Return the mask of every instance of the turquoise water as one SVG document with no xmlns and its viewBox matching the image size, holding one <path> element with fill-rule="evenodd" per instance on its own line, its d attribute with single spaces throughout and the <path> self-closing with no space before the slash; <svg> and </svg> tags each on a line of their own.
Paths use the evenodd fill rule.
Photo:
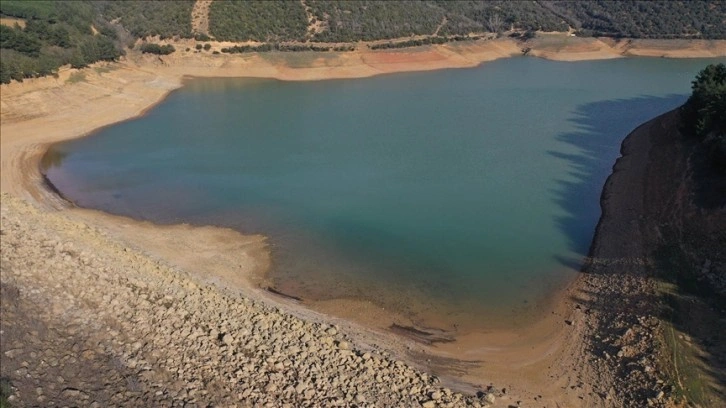
<svg viewBox="0 0 726 408">
<path fill-rule="evenodd" d="M 273 258 L 272 278 L 277 289 L 311 300 L 359 298 L 405 314 L 424 326 L 434 314 L 458 328 L 464 321 L 486 324 L 539 308 L 542 300 L 573 277 L 589 247 L 600 212 L 599 195 L 626 135 L 638 125 L 685 102 L 693 76 L 711 60 L 629 59 L 568 63 L 516 57 L 485 64 L 479 68 L 389 75 L 365 79 L 300 82 L 242 79 L 194 79 L 144 116 L 100 130 L 89 137 L 54 146 L 48 177 L 64 195 L 81 206 L 160 223 L 184 222 L 230 226 L 243 232 L 269 235 Z"/>
</svg>

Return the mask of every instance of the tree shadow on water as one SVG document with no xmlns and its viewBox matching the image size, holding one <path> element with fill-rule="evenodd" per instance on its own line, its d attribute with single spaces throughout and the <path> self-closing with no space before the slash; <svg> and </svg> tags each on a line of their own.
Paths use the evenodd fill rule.
<svg viewBox="0 0 726 408">
<path fill-rule="evenodd" d="M 726 397 L 726 349 L 723 345 L 726 338 L 726 302 L 709 300 L 697 294 L 688 293 L 668 280 L 667 271 L 683 270 L 689 264 L 678 256 L 681 252 L 667 249 L 663 254 L 650 254 L 651 265 L 647 268 L 632 258 L 602 259 L 603 263 L 592 263 L 587 275 L 588 283 L 571 296 L 571 300 L 582 313 L 597 312 L 597 329 L 590 333 L 590 357 L 610 366 L 627 389 L 618 389 L 618 396 L 638 406 L 656 395 L 658 387 L 671 391 L 674 396 L 687 391 L 687 396 L 702 406 L 718 406 Z M 550 151 L 551 155 L 564 161 L 569 171 L 551 192 L 555 201 L 565 214 L 555 218 L 556 225 L 566 236 L 573 256 L 557 258 L 564 265 L 581 271 L 582 260 L 587 254 L 600 213 L 599 200 L 602 188 L 618 157 L 621 143 L 628 134 L 640 125 L 661 114 L 676 108 L 686 100 L 687 95 L 668 95 L 662 97 L 644 96 L 628 99 L 597 102 L 579 106 L 573 113 L 571 120 L 577 130 L 557 136 L 557 142 L 564 142 L 570 152 Z M 667 384 L 654 388 L 637 379 L 636 369 L 644 357 L 653 362 L 660 351 L 650 336 L 648 327 L 660 327 L 672 362 L 663 369 L 676 371 L 666 374 L 677 381 L 677 385 Z M 650 291 L 639 288 L 651 267 L 657 272 L 658 290 Z M 658 316 L 661 326 L 655 325 L 648 316 Z"/>
<path fill-rule="evenodd" d="M 576 255 L 571 257 L 555 256 L 560 263 L 576 270 L 580 270 L 583 258 L 587 255 L 601 211 L 599 201 L 604 184 L 620 154 L 621 143 L 629 133 L 643 123 L 682 104 L 687 99 L 687 95 L 671 94 L 663 97 L 649 96 L 593 102 L 578 106 L 572 114 L 571 123 L 575 124 L 576 130 L 556 136 L 556 141 L 565 143 L 570 148 L 575 148 L 576 153 L 567 153 L 551 150 L 549 154 L 566 162 L 568 169 L 568 177 L 556 181 L 557 187 L 551 190 L 554 200 L 565 214 L 555 218 L 556 225 L 566 236 L 569 249 Z"/>
</svg>

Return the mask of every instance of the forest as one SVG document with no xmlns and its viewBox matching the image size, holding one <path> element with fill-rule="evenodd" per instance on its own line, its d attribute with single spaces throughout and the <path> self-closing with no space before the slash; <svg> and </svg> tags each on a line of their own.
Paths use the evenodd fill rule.
<svg viewBox="0 0 726 408">
<path fill-rule="evenodd" d="M 61 66 L 83 67 L 94 62 L 116 60 L 139 39 L 195 38 L 199 41 L 254 41 L 264 43 L 255 47 L 228 47 L 228 52 L 330 50 L 350 50 L 353 42 L 400 39 L 369 46 L 376 49 L 395 48 L 457 41 L 473 33 L 511 34 L 524 41 L 538 31 L 568 31 L 577 35 L 637 38 L 685 38 L 726 39 L 726 2 L 718 1 L 570 1 L 430 0 L 408 1 L 338 0 L 294 0 L 266 1 L 214 0 L 209 9 L 209 33 L 192 32 L 193 0 L 164 1 L 160 0 L 3 0 L 0 4 L 0 16 L 22 19 L 23 24 L 0 26 L 0 82 L 55 74 Z M 333 46 L 313 45 L 320 42 L 347 43 Z M 308 33 L 310 22 L 318 28 Z"/>
<path fill-rule="evenodd" d="M 97 18 L 97 13 L 91 2 L 73 1 L 19 1 L 3 0 L 0 4 L 0 15 L 25 19 L 24 28 L 17 24 L 11 27 L 0 25 L 0 83 L 8 83 L 12 80 L 21 81 L 25 78 L 51 75 L 57 72 L 59 66 L 68 65 L 78 68 L 97 61 L 113 61 L 123 55 L 123 46 L 118 43 L 119 35 L 115 27 Z"/>
<path fill-rule="evenodd" d="M 210 35 L 221 41 L 246 41 L 250 40 L 261 42 L 297 41 L 303 40 L 307 30 L 307 18 L 302 4 L 298 1 L 271 1 L 267 2 L 253 1 L 242 1 L 219 0 L 212 2 L 209 11 L 210 27 Z"/>
<path fill-rule="evenodd" d="M 690 1 L 540 1 L 458 0 L 386 1 L 364 0 L 305 0 L 315 21 L 323 28 L 309 38 L 314 42 L 345 42 L 366 41 L 435 34 L 439 36 L 466 35 L 470 33 L 520 31 L 571 31 L 580 36 L 601 36 L 639 38 L 689 38 L 726 39 L 726 2 L 696 0 Z M 237 41 L 300 41 L 306 35 L 307 17 L 302 3 L 298 1 L 267 2 L 215 0 L 210 9 L 210 30 L 215 39 Z"/>
<path fill-rule="evenodd" d="M 104 1 L 91 1 L 100 18 L 120 24 L 136 38 L 144 38 L 152 36 L 158 36 L 162 39 L 177 37 L 188 38 L 192 37 L 191 16 L 194 0 L 175 0 L 171 1 L 155 0 L 104 0 Z"/>
<path fill-rule="evenodd" d="M 557 13 L 567 20 L 570 26 L 576 29 L 577 34 L 583 36 L 601 36 L 639 38 L 689 38 L 722 39 L 726 38 L 726 25 L 724 21 L 726 14 L 726 3 L 717 1 L 609 1 L 599 0 L 578 2 L 570 1 L 539 1 L 542 5 Z"/>
</svg>

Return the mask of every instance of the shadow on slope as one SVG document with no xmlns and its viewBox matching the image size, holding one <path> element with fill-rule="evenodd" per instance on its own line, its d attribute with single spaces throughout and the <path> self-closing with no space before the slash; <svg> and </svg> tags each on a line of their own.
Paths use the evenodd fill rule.
<svg viewBox="0 0 726 408">
<path fill-rule="evenodd" d="M 641 124 L 664 112 L 674 109 L 687 99 L 687 95 L 669 95 L 664 97 L 643 96 L 635 98 L 600 101 L 579 106 L 573 113 L 572 123 L 576 125 L 576 131 L 557 136 L 557 140 L 577 149 L 577 153 L 570 154 L 554 151 L 547 152 L 551 155 L 565 161 L 569 167 L 568 178 L 557 180 L 558 187 L 551 192 L 555 201 L 566 214 L 555 218 L 556 225 L 567 237 L 569 249 L 576 254 L 577 258 L 561 258 L 557 259 L 566 266 L 579 270 L 582 264 L 582 258 L 587 255 L 592 236 L 601 213 L 599 202 L 604 183 L 620 153 L 620 146 L 625 137 L 634 129 Z M 582 225 L 591 225 L 589 232 L 583 232 Z"/>
<path fill-rule="evenodd" d="M 678 114 L 674 112 L 648 124 L 628 144 L 629 159 L 618 165 L 619 176 L 605 196 L 609 209 L 607 244 L 587 266 L 586 284 L 573 299 L 577 309 L 598 315 L 597 326 L 590 339 L 590 352 L 593 359 L 611 367 L 621 385 L 615 396 L 628 404 L 640 404 L 658 398 L 660 390 L 677 398 L 682 394 L 701 406 L 720 406 L 726 399 L 726 354 L 724 346 L 726 306 L 723 301 L 692 290 L 680 279 L 688 268 L 715 269 L 722 257 L 724 212 L 717 214 L 692 205 L 698 191 L 692 191 L 689 142 L 683 140 L 678 129 Z M 643 97 L 584 105 L 577 110 L 575 120 L 579 131 L 563 135 L 559 139 L 577 148 L 578 154 L 550 153 L 568 162 L 571 180 L 560 180 L 555 195 L 558 204 L 567 214 L 555 220 L 570 241 L 570 249 L 580 256 L 586 256 L 585 237 L 578 236 L 576 226 L 582 223 L 592 224 L 600 212 L 588 209 L 587 202 L 594 197 L 608 175 L 617 155 L 611 149 L 634 128 L 653 117 L 677 107 L 686 97 L 674 95 L 662 98 Z M 664 369 L 673 383 L 654 385 L 649 374 Z M 651 335 L 657 332 L 663 333 L 667 347 L 662 349 Z M 579 268 L 579 259 L 559 259 L 563 264 Z M 646 282 L 653 273 L 658 281 L 657 288 Z M 662 350 L 668 350 L 669 356 L 657 355 Z M 663 244 L 670 244 L 664 255 Z"/>
</svg>

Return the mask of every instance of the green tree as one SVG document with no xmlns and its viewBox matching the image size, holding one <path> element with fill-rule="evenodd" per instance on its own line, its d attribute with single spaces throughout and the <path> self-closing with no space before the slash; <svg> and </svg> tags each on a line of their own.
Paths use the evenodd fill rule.
<svg viewBox="0 0 726 408">
<path fill-rule="evenodd" d="M 688 123 L 691 127 L 692 132 L 697 136 L 703 139 L 711 132 L 726 133 L 726 108 L 724 108 L 726 103 L 726 65 L 722 64 L 712 64 L 708 66 L 698 74 L 692 84 L 692 94 L 689 98 L 685 106 L 685 112 Z"/>
<path fill-rule="evenodd" d="M 11 28 L 0 24 L 0 48 L 12 49 L 32 57 L 36 57 L 39 55 L 41 47 L 41 43 L 32 35 L 17 27 Z"/>
<path fill-rule="evenodd" d="M 145 43 L 141 45 L 140 49 L 142 53 L 147 53 L 159 55 L 167 55 L 175 52 L 175 48 L 171 45 L 161 45 L 154 43 Z"/>
<path fill-rule="evenodd" d="M 700 72 L 692 83 L 692 93 L 682 110 L 682 115 L 685 131 L 696 137 L 706 146 L 717 166 L 726 169 L 726 65 L 722 63 L 710 65 Z"/>
<path fill-rule="evenodd" d="M 6 84 L 11 82 L 12 78 L 11 73 L 8 66 L 1 60 L 0 61 L 0 83 L 2 84 Z"/>
</svg>

